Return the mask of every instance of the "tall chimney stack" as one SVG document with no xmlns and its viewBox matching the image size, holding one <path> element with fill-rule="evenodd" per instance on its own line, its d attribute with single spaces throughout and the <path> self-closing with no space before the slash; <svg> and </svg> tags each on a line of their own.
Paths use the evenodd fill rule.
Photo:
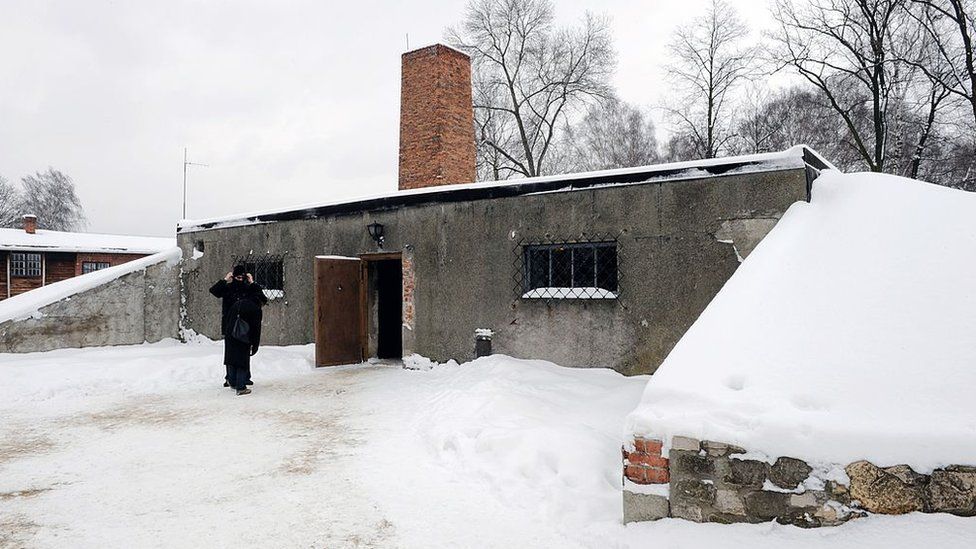
<svg viewBox="0 0 976 549">
<path fill-rule="evenodd" d="M 441 44 L 437 44 L 402 54 L 402 67 L 399 166 L 399 189 L 403 190 L 476 181 L 476 165 L 470 58 L 462 52 Z"/>
<path fill-rule="evenodd" d="M 31 234 L 36 234 L 37 220 L 37 216 L 29 214 L 23 216 L 23 227 L 26 233 Z"/>
</svg>

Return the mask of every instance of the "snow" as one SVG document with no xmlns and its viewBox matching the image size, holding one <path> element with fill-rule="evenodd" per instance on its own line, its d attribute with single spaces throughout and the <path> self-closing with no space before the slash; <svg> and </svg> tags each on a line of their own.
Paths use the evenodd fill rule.
<svg viewBox="0 0 976 549">
<path fill-rule="evenodd" d="M 603 288 L 591 287 L 539 287 L 524 293 L 521 297 L 524 299 L 616 299 L 619 294 Z"/>
<path fill-rule="evenodd" d="M 668 440 L 675 434 L 732 443 L 769 456 L 792 456 L 815 462 L 841 464 L 866 459 L 883 466 L 907 463 L 921 473 L 949 464 L 972 464 L 976 459 L 976 369 L 972 360 L 976 353 L 976 297 L 972 276 L 976 269 L 976 195 L 897 177 L 872 174 L 841 174 L 830 170 L 814 181 L 812 202 L 794 204 L 778 224 L 743 263 L 670 354 L 648 384 L 641 403 L 626 421 L 626 439 L 634 433 Z"/>
<path fill-rule="evenodd" d="M 686 178 L 715 177 L 703 168 L 734 163 L 752 163 L 750 167 L 737 169 L 736 173 L 789 168 L 799 168 L 804 166 L 803 157 L 804 152 L 811 153 L 826 165 L 831 165 L 806 145 L 798 145 L 783 151 L 677 162 L 649 166 L 645 166 L 497 181 L 466 183 L 406 190 L 367 196 L 355 199 L 310 203 L 290 207 L 193 220 L 181 220 L 177 226 L 178 233 L 268 223 L 254 218 L 289 212 L 342 205 L 394 197 L 433 194 L 474 189 L 486 189 L 554 182 L 566 182 L 567 190 L 571 190 L 574 181 L 598 177 L 624 176 L 639 173 L 648 173 L 648 179 L 643 182 L 672 180 Z M 657 172 L 683 172 L 677 174 L 655 175 Z"/>
<path fill-rule="evenodd" d="M 4 300 L 0 302 L 0 323 L 12 320 L 18 320 L 41 316 L 40 309 L 46 306 L 110 282 L 124 275 L 143 270 L 148 267 L 165 261 L 173 266 L 181 259 L 181 250 L 175 246 L 164 251 L 109 268 L 96 271 L 47 285 Z"/>
<path fill-rule="evenodd" d="M 35 234 L 30 234 L 21 229 L 0 229 L 0 250 L 14 250 L 56 252 L 124 253 L 143 254 L 154 254 L 176 246 L 176 238 L 168 238 L 88 233 L 79 233 L 43 230 L 37 230 Z"/>
<path fill-rule="evenodd" d="M 263 347 L 253 359 L 254 393 L 243 398 L 222 387 L 221 344 L 203 340 L 198 344 L 165 343 L 0 356 L 0 542 L 3 547 L 355 547 L 713 547 L 883 548 L 968 546 L 976 533 L 976 520 L 944 515 L 873 516 L 836 528 L 808 530 L 774 524 L 725 526 L 672 519 L 621 526 L 621 466 L 618 431 L 625 415 L 637 402 L 648 377 L 625 377 L 604 369 L 564 369 L 549 363 L 494 356 L 459 365 L 430 363 L 426 372 L 385 365 L 313 368 L 314 346 Z"/>
</svg>

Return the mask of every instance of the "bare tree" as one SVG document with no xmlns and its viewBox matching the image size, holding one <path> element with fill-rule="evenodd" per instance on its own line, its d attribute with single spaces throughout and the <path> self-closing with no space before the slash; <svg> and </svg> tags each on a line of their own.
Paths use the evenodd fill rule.
<svg viewBox="0 0 976 549">
<path fill-rule="evenodd" d="M 20 216 L 18 212 L 18 204 L 20 200 L 20 195 L 15 187 L 2 176 L 0 176 L 0 227 L 16 227 L 20 220 Z"/>
<path fill-rule="evenodd" d="M 723 0 L 712 0 L 707 13 L 676 31 L 670 49 L 675 61 L 667 67 L 667 75 L 678 92 L 673 105 L 667 108 L 677 125 L 677 133 L 683 135 L 679 140 L 693 145 L 694 155 L 701 158 L 713 158 L 729 145 L 734 135 L 734 118 L 730 102 L 735 89 L 755 71 L 756 51 L 754 47 L 743 45 L 750 31 L 741 21 L 732 6 Z"/>
<path fill-rule="evenodd" d="M 615 100 L 602 104 L 592 105 L 586 115 L 580 122 L 570 127 L 565 134 L 566 145 L 564 149 L 570 152 L 567 162 L 572 171 L 586 171 L 648 165 L 658 162 L 660 158 L 654 124 L 648 115 L 640 109 L 619 100 Z"/>
<path fill-rule="evenodd" d="M 38 215 L 38 228 L 63 231 L 81 230 L 87 223 L 81 203 L 75 192 L 74 184 L 70 177 L 50 167 L 47 171 L 21 178 L 23 189 L 18 206 L 21 215 L 29 214 Z"/>
<path fill-rule="evenodd" d="M 553 4 L 551 0 L 471 0 L 467 6 L 464 19 L 459 27 L 446 30 L 448 42 L 472 56 L 479 148 L 491 150 L 478 154 L 483 163 L 481 175 L 489 173 L 502 178 L 516 173 L 529 177 L 548 173 L 551 167 L 548 161 L 559 139 L 559 131 L 573 111 L 592 101 L 611 97 L 609 79 L 616 62 L 606 20 L 587 14 L 579 28 L 557 29 L 553 27 Z"/>
<path fill-rule="evenodd" d="M 759 90 L 752 90 L 744 108 L 744 115 L 738 125 L 735 153 L 760 153 L 783 150 L 797 144 L 807 144 L 822 153 L 841 169 L 860 169 L 860 157 L 849 144 L 849 139 L 840 118 L 812 87 L 799 85 L 786 88 L 771 94 L 764 94 Z"/>
<path fill-rule="evenodd" d="M 779 27 L 773 37 L 779 44 L 777 56 L 818 89 L 844 123 L 856 149 L 869 169 L 873 171 L 885 171 L 888 150 L 890 101 L 897 86 L 904 51 L 900 51 L 908 19 L 904 9 L 906 0 L 812 0 L 797 7 L 797 0 L 776 0 L 772 11 Z M 869 124 L 855 116 L 865 105 L 870 112 Z"/>
<path fill-rule="evenodd" d="M 928 36 L 935 45 L 934 54 L 927 61 L 918 63 L 919 68 L 924 71 L 929 78 L 949 93 L 965 101 L 972 113 L 974 123 L 976 123 L 976 54 L 974 50 L 973 29 L 976 6 L 972 0 L 910 0 L 911 5 L 910 14 L 921 24 Z"/>
</svg>

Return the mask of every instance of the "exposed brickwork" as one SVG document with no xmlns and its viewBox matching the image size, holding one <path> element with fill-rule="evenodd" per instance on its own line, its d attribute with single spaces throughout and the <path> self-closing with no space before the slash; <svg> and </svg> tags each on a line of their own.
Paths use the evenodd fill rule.
<svg viewBox="0 0 976 549">
<path fill-rule="evenodd" d="M 415 274 L 412 260 L 406 255 L 401 255 L 402 269 L 403 322 L 409 329 L 413 328 L 415 316 L 414 292 L 415 288 Z"/>
<path fill-rule="evenodd" d="M 626 478 L 637 484 L 664 484 L 669 482 L 669 459 L 662 456 L 662 442 L 658 440 L 638 438 L 634 438 L 634 450 L 630 451 L 623 447 L 624 474 Z"/>
<path fill-rule="evenodd" d="M 25 231 L 29 234 L 36 234 L 37 222 L 37 217 L 33 215 L 24 215 L 22 219 L 23 223 L 23 227 Z"/>
<path fill-rule="evenodd" d="M 402 190 L 475 181 L 476 167 L 470 60 L 468 56 L 454 49 L 438 44 L 403 54 L 402 61 L 399 169 L 399 187 Z"/>
</svg>

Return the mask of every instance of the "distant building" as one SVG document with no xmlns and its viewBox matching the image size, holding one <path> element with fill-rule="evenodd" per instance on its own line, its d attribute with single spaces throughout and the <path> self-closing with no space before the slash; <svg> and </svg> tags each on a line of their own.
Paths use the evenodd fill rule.
<svg viewBox="0 0 976 549">
<path fill-rule="evenodd" d="M 173 238 L 163 238 L 38 230 L 36 216 L 26 215 L 22 229 L 0 229 L 0 300 L 8 298 L 56 282 L 94 271 L 118 265 L 171 248 L 174 244 Z"/>
</svg>

